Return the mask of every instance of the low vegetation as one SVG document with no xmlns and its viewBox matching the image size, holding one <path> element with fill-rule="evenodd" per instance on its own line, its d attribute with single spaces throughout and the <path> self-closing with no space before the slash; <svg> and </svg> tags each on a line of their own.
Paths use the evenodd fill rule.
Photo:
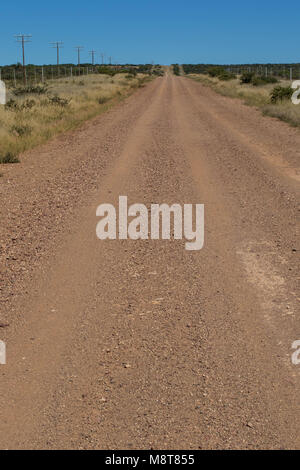
<svg viewBox="0 0 300 470">
<path fill-rule="evenodd" d="M 234 75 L 239 76 L 248 73 L 253 74 L 260 77 L 267 76 L 275 77 L 279 79 L 291 79 L 295 80 L 300 79 L 300 63 L 288 63 L 286 64 L 235 64 L 223 65 L 197 64 L 183 64 L 182 67 L 185 74 L 208 74 L 210 69 L 221 69 L 225 70 Z"/>
<path fill-rule="evenodd" d="M 144 85 L 150 74 L 142 74 L 138 71 L 132 72 L 125 73 L 101 73 L 78 77 L 57 79 L 46 83 L 27 86 L 8 87 L 8 98 L 6 106 L 0 106 L 0 164 L 18 163 L 18 155 L 22 152 L 44 142 L 53 136 L 74 127 L 107 109 L 114 103 L 129 95 L 135 89 Z"/>
<path fill-rule="evenodd" d="M 222 67 L 212 67 L 208 69 L 208 75 L 211 77 L 216 77 L 220 80 L 223 81 L 227 81 L 235 79 L 236 77 L 234 74 L 226 70 Z"/>
<path fill-rule="evenodd" d="M 285 87 L 281 86 L 278 86 L 274 88 L 271 93 L 271 102 L 275 104 L 279 102 L 281 102 L 281 103 L 286 99 L 290 100 L 294 91 L 290 86 Z"/>
<path fill-rule="evenodd" d="M 240 98 L 248 105 L 255 106 L 261 109 L 264 114 L 280 119 L 294 126 L 300 126 L 300 105 L 294 105 L 291 101 L 291 96 L 294 91 L 291 87 L 291 81 L 280 79 L 271 76 L 265 77 L 246 72 L 236 78 L 224 81 L 220 76 L 220 72 L 211 74 L 207 70 L 207 73 L 191 73 L 186 75 L 212 88 L 220 94 L 234 98 Z"/>
<path fill-rule="evenodd" d="M 174 75 L 175 75 L 179 76 L 180 74 L 180 69 L 178 64 L 173 64 L 172 66 Z"/>
<path fill-rule="evenodd" d="M 149 75 L 156 74 L 162 68 L 158 65 L 147 64 L 137 65 L 132 64 L 122 65 L 112 65 L 108 64 L 102 65 L 93 65 L 86 63 L 79 66 L 74 64 L 50 65 L 36 65 L 30 64 L 26 66 L 26 76 L 29 84 L 37 84 L 46 82 L 49 80 L 78 77 L 84 77 L 90 74 L 104 74 L 112 76 L 116 75 L 120 73 L 126 74 L 130 73 L 135 75 L 140 73 Z M 20 63 L 1 67 L 0 66 L 1 77 L 6 83 L 12 86 L 22 86 L 24 82 L 24 71 L 22 65 Z"/>
<path fill-rule="evenodd" d="M 1 164 L 18 163 L 19 161 L 18 157 L 14 154 L 10 152 L 5 152 L 1 154 L 0 155 L 0 162 Z"/>
<path fill-rule="evenodd" d="M 264 76 L 256 75 L 255 73 L 251 72 L 246 72 L 241 75 L 240 79 L 240 83 L 243 84 L 251 84 L 254 86 L 259 86 L 263 85 L 270 84 L 278 83 L 279 80 L 275 77 L 271 76 Z"/>
</svg>

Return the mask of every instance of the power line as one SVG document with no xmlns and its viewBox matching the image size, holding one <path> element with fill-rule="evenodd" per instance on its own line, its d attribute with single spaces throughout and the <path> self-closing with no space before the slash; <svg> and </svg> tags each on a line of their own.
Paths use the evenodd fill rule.
<svg viewBox="0 0 300 470">
<path fill-rule="evenodd" d="M 23 69 L 24 80 L 25 86 L 27 83 L 26 71 L 25 56 L 25 43 L 31 42 L 32 35 L 18 34 L 19 35 L 15 35 L 17 42 L 22 44 L 22 51 Z"/>
</svg>

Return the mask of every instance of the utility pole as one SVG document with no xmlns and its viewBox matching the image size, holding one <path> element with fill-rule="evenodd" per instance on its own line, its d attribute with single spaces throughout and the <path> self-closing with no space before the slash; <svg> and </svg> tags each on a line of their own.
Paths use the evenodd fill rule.
<svg viewBox="0 0 300 470">
<path fill-rule="evenodd" d="M 75 46 L 75 48 L 77 51 L 78 64 L 79 68 L 79 75 L 80 73 L 80 53 L 83 48 L 83 46 Z"/>
<path fill-rule="evenodd" d="M 20 34 L 19 35 L 15 35 L 17 42 L 22 44 L 22 51 L 23 67 L 23 71 L 24 81 L 25 87 L 27 84 L 26 70 L 25 57 L 25 43 L 31 42 L 32 35 L 28 35 Z"/>
<path fill-rule="evenodd" d="M 91 54 L 92 60 L 92 64 L 94 67 L 95 63 L 95 55 L 96 51 L 94 50 L 90 50 L 92 51 L 89 51 L 90 56 Z"/>
<path fill-rule="evenodd" d="M 59 74 L 59 63 L 60 65 L 59 54 L 60 48 L 64 47 L 63 46 L 63 42 L 61 41 L 57 41 L 55 42 L 51 42 L 50 45 L 54 48 L 56 49 L 57 53 L 57 60 L 58 76 Z"/>
<path fill-rule="evenodd" d="M 103 64 L 104 66 L 104 58 L 105 54 L 103 53 L 101 53 L 102 66 Z"/>
</svg>

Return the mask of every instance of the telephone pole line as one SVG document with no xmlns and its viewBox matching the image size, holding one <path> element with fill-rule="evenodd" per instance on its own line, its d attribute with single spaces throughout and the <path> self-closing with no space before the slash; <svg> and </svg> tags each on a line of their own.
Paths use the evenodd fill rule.
<svg viewBox="0 0 300 470">
<path fill-rule="evenodd" d="M 24 81 L 25 87 L 27 84 L 26 68 L 25 59 L 25 43 L 31 42 L 32 35 L 18 34 L 19 35 L 15 35 L 17 42 L 22 44 L 22 52 L 23 70 Z"/>
<path fill-rule="evenodd" d="M 79 76 L 80 74 L 80 53 L 83 48 L 83 46 L 75 46 L 75 48 L 77 51 L 77 59 L 79 70 Z"/>
<path fill-rule="evenodd" d="M 92 57 L 92 64 L 94 67 L 95 63 L 95 55 L 96 51 L 95 50 L 91 50 L 90 52 L 89 50 L 89 53 Z"/>
<path fill-rule="evenodd" d="M 62 48 L 64 43 L 61 41 L 57 41 L 55 42 L 51 42 L 50 45 L 54 48 L 56 49 L 57 53 L 57 65 L 58 67 L 60 62 L 59 59 L 59 54 L 60 48 Z"/>
<path fill-rule="evenodd" d="M 77 50 L 78 66 L 80 66 L 80 53 L 83 48 L 83 46 L 75 46 L 76 51 Z"/>
</svg>

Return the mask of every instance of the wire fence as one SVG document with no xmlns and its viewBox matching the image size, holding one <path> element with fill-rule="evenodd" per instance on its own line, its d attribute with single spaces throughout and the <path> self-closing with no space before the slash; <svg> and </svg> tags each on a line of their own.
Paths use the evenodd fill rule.
<svg viewBox="0 0 300 470">
<path fill-rule="evenodd" d="M 150 75 L 157 73 L 157 66 L 153 66 L 152 64 L 122 64 L 98 64 L 94 65 L 90 64 L 75 65 L 73 64 L 51 65 L 35 66 L 37 65 L 28 65 L 24 67 L 20 64 L 17 65 L 5 66 L 0 67 L 0 80 L 4 81 L 9 87 L 15 87 L 27 84 L 28 86 L 46 82 L 46 81 L 51 80 L 85 76 L 96 73 L 104 73 L 112 76 L 118 73 L 127 73 L 134 74 L 141 73 Z"/>
<path fill-rule="evenodd" d="M 24 68 L 21 66 L 10 66 L 0 67 L 0 79 L 8 84 L 8 85 L 17 87 L 24 84 L 24 81 L 28 85 L 43 83 L 49 80 L 77 77 L 87 75 L 98 72 L 99 68 L 91 65 L 83 65 L 79 66 L 71 65 L 49 66 L 39 66 L 29 65 Z"/>
<path fill-rule="evenodd" d="M 198 64 L 183 64 L 183 66 L 185 73 L 207 73 L 210 68 L 220 67 L 229 72 L 237 75 L 241 75 L 245 73 L 252 73 L 258 76 L 271 76 L 279 78 L 293 81 L 294 80 L 300 79 L 300 63 L 294 64 L 251 64 L 229 65 Z"/>
</svg>

